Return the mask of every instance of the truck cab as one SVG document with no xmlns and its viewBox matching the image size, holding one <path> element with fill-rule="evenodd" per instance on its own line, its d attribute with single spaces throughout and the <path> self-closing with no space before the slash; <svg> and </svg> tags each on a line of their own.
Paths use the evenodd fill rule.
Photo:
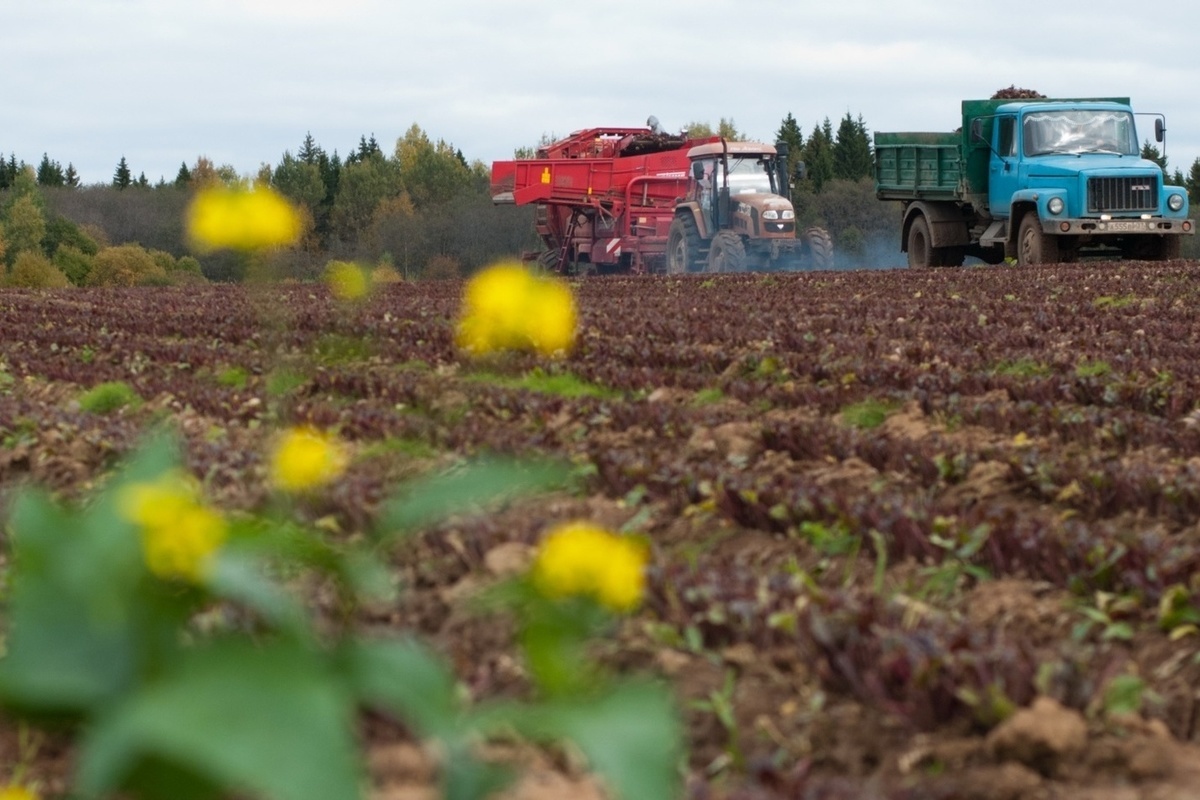
<svg viewBox="0 0 1200 800">
<path fill-rule="evenodd" d="M 1186 189 L 1165 185 L 1159 164 L 1141 157 L 1134 115 L 1127 103 L 1112 101 L 1036 101 L 1002 103 L 989 115 L 976 116 L 970 120 L 969 146 L 987 148 L 986 207 L 992 221 L 979 238 L 982 248 L 1004 248 L 1006 255 L 1015 256 L 1020 263 L 1070 261 L 1089 251 L 1119 251 L 1124 257 L 1154 260 L 1177 258 L 1182 234 L 1192 232 Z M 1155 138 L 1161 143 L 1164 131 L 1161 119 L 1156 119 Z"/>
</svg>

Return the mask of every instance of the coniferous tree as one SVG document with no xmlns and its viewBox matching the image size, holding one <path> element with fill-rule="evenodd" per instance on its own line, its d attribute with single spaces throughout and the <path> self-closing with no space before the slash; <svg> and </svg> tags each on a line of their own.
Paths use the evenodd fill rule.
<svg viewBox="0 0 1200 800">
<path fill-rule="evenodd" d="M 782 122 L 780 127 L 775 136 L 776 141 L 785 143 L 788 148 L 788 156 L 790 179 L 794 186 L 800 179 L 800 174 L 804 167 L 804 139 L 801 128 L 790 111 Z"/>
<path fill-rule="evenodd" d="M 1192 207 L 1200 206 L 1200 156 L 1193 161 L 1193 162 L 1184 183 L 1187 189 Z"/>
<path fill-rule="evenodd" d="M 1158 164 L 1162 171 L 1164 178 L 1164 183 L 1167 176 L 1167 157 L 1161 154 L 1157 146 L 1145 140 L 1141 153 L 1142 158 L 1153 161 Z"/>
<path fill-rule="evenodd" d="M 137 187 L 142 188 L 149 188 L 149 182 L 144 172 L 141 172 L 136 182 Z"/>
<path fill-rule="evenodd" d="M 65 185 L 72 188 L 77 188 L 80 184 L 80 179 L 78 174 L 72 163 L 69 162 L 64 175 Z"/>
<path fill-rule="evenodd" d="M 804 148 L 804 159 L 806 163 L 807 179 L 810 183 L 814 192 L 819 192 L 827 182 L 834 178 L 833 144 L 834 138 L 830 120 L 827 116 L 821 125 L 815 125 Z"/>
<path fill-rule="evenodd" d="M 38 185 L 52 187 L 65 185 L 65 177 L 60 163 L 49 158 L 45 152 L 36 172 L 36 178 Z"/>
<path fill-rule="evenodd" d="M 854 181 L 871 176 L 873 172 L 871 145 L 866 128 L 861 115 L 855 121 L 848 111 L 839 125 L 833 147 L 834 178 Z"/>
<path fill-rule="evenodd" d="M 181 166 L 174 181 L 175 186 L 179 188 L 185 188 L 191 183 L 192 175 L 185 162 L 181 162 Z"/>
<path fill-rule="evenodd" d="M 311 132 L 307 133 L 297 154 L 297 158 L 304 163 L 309 164 L 318 164 L 325 155 L 323 150 L 315 141 Z"/>
<path fill-rule="evenodd" d="M 125 157 L 122 155 L 115 172 L 112 184 L 116 189 L 124 189 L 129 187 L 132 182 L 132 176 Z"/>
</svg>

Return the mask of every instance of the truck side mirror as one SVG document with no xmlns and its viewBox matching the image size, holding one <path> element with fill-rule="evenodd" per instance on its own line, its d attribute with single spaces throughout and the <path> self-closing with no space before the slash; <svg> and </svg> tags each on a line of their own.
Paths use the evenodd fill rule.
<svg viewBox="0 0 1200 800">
<path fill-rule="evenodd" d="M 701 181 L 704 176 L 704 165 L 700 162 L 697 161 L 692 163 L 691 171 L 694 180 Z"/>
<path fill-rule="evenodd" d="M 801 161 L 797 161 L 793 167 L 793 173 L 796 179 L 801 181 L 806 179 L 807 173 L 805 162 Z"/>
<path fill-rule="evenodd" d="M 970 141 L 975 144 L 986 144 L 983 134 L 983 123 L 982 119 L 976 118 L 971 121 L 970 128 Z"/>
<path fill-rule="evenodd" d="M 1162 118 L 1155 118 L 1155 135 L 1156 141 L 1160 143 L 1164 141 L 1166 128 Z"/>
</svg>

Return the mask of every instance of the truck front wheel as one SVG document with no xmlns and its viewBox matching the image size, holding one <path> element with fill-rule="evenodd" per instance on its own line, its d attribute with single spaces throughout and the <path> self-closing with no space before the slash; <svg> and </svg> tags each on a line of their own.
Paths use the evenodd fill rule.
<svg viewBox="0 0 1200 800">
<path fill-rule="evenodd" d="M 697 271 L 699 264 L 700 237 L 694 219 L 684 216 L 674 218 L 669 228 L 667 246 L 667 274 L 681 274 Z"/>
<path fill-rule="evenodd" d="M 1049 236 L 1044 233 L 1039 219 L 1036 213 L 1030 212 L 1023 217 L 1020 224 L 1018 236 L 1018 263 L 1022 266 L 1041 264 L 1056 263 L 1060 261 L 1058 242 L 1053 236 Z"/>
</svg>

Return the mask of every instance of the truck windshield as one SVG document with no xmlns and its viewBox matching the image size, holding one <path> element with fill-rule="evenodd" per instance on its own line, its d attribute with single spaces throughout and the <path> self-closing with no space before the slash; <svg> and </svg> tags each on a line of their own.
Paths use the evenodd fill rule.
<svg viewBox="0 0 1200 800">
<path fill-rule="evenodd" d="M 774 189 L 772 183 L 771 174 L 759 156 L 747 156 L 729 158 L 728 183 L 731 195 L 760 192 L 765 193 L 773 193 Z"/>
<path fill-rule="evenodd" d="M 1029 156 L 1056 154 L 1104 153 L 1135 156 L 1139 153 L 1132 113 L 1123 111 L 1072 109 L 1029 113 L 1025 116 L 1023 126 L 1024 155 Z"/>
</svg>

